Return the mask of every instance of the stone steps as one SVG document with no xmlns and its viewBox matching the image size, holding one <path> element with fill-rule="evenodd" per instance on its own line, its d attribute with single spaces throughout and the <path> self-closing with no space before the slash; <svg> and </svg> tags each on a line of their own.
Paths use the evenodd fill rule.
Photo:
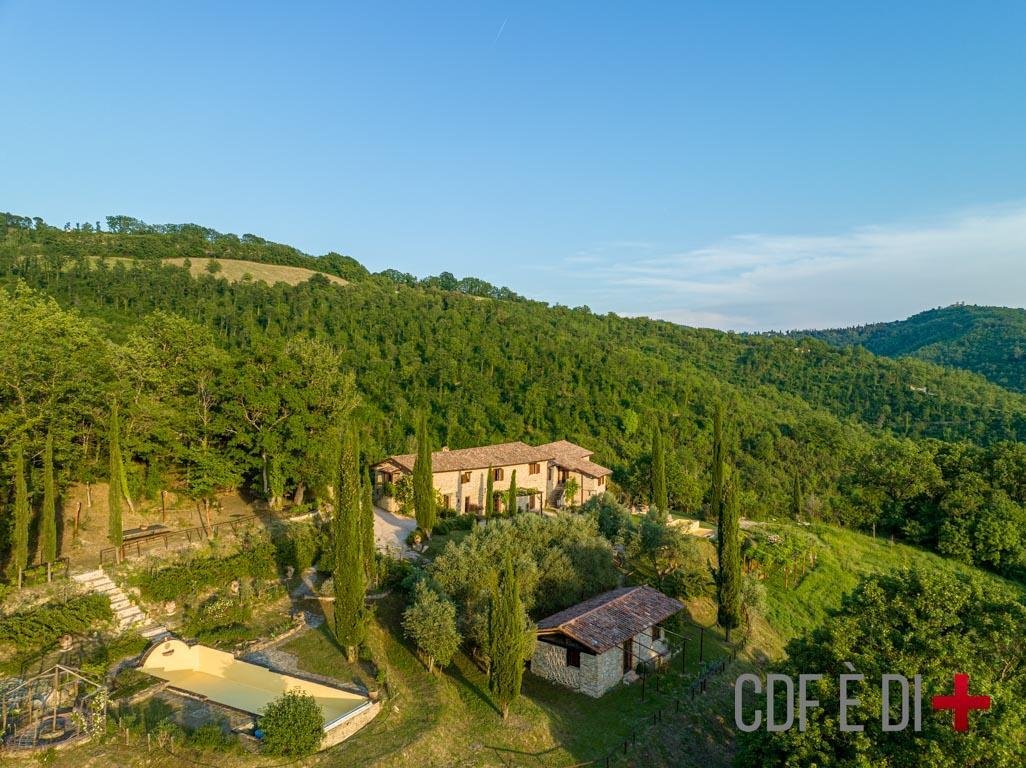
<svg viewBox="0 0 1026 768">
<path fill-rule="evenodd" d="M 117 586 L 103 570 L 101 569 L 72 575 L 72 579 L 88 590 L 104 596 L 109 600 L 117 622 L 117 629 L 122 632 L 138 628 L 141 635 L 154 642 L 158 642 L 170 634 L 166 628 L 151 620 L 131 599 L 121 588 Z"/>
</svg>

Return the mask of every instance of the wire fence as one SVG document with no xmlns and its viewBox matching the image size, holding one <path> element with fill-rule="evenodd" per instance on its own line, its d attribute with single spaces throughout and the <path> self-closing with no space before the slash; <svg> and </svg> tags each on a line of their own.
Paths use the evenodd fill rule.
<svg viewBox="0 0 1026 768">
<path fill-rule="evenodd" d="M 639 735 L 655 725 L 661 724 L 671 716 L 680 714 L 686 706 L 686 702 L 693 702 L 698 695 L 705 694 L 710 680 L 725 671 L 728 665 L 737 659 L 739 646 L 731 646 L 729 655 L 704 664 L 698 676 L 687 685 L 676 687 L 672 681 L 666 682 L 661 679 L 668 666 L 664 666 L 650 673 L 642 674 L 640 680 L 642 686 L 641 701 L 645 702 L 646 686 L 654 687 L 657 694 L 663 693 L 662 685 L 667 685 L 674 696 L 661 704 L 654 712 L 635 722 L 619 743 L 598 758 L 575 764 L 569 768 L 582 768 L 593 767 L 610 768 L 627 755 L 637 744 Z M 654 677 L 654 684 L 648 683 L 649 676 Z"/>
</svg>

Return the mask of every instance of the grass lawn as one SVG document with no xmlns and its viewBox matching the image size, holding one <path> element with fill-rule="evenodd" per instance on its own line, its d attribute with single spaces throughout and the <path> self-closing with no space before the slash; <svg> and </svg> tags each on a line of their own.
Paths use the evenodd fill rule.
<svg viewBox="0 0 1026 768">
<path fill-rule="evenodd" d="M 302 633 L 283 644 L 281 650 L 297 656 L 299 670 L 333 678 L 343 682 L 352 682 L 369 689 L 374 686 L 374 671 L 371 665 L 361 662 L 350 664 L 340 652 L 325 621 L 320 627 Z"/>
<path fill-rule="evenodd" d="M 561 688 L 525 673 L 523 694 L 512 707 L 509 720 L 503 723 L 488 694 L 487 677 L 470 658 L 461 653 L 444 674 L 430 675 L 400 634 L 401 598 L 392 596 L 376 602 L 376 619 L 370 630 L 369 643 L 386 672 L 389 697 L 381 714 L 368 727 L 342 745 L 310 760 L 310 765 L 327 766 L 373 765 L 378 766 L 572 766 L 621 749 L 624 739 L 634 734 L 639 743 L 652 743 L 653 727 L 644 721 L 662 707 L 670 718 L 675 694 L 692 679 L 697 669 L 697 630 L 688 645 L 688 675 L 682 676 L 678 668 L 662 677 L 657 691 L 652 678 L 646 687 L 644 702 L 640 684 L 619 688 L 597 700 Z M 284 649 L 300 657 L 300 666 L 314 672 L 338 671 L 348 666 L 327 633 L 309 632 L 289 643 Z M 701 717 L 677 716 L 680 721 L 673 729 L 675 742 L 712 743 L 709 728 L 722 729 L 722 717 L 707 718 L 706 713 Z M 716 658 L 726 653 L 715 632 L 706 636 L 705 658 Z M 718 748 L 693 765 L 714 766 L 729 764 L 727 753 Z M 692 702 L 685 697 L 682 710 L 693 713 L 709 706 L 713 699 L 712 691 Z M 634 765 L 636 746 L 632 746 L 625 761 L 621 751 L 611 765 Z M 680 765 L 679 756 L 667 764 Z M 712 741 L 722 742 L 722 733 Z"/>
<path fill-rule="evenodd" d="M 835 527 L 820 525 L 806 530 L 814 534 L 822 544 L 815 569 L 808 573 L 796 587 L 784 588 L 782 580 L 775 576 L 767 581 L 767 621 L 784 641 L 788 640 L 821 623 L 829 611 L 839 607 L 843 596 L 852 590 L 863 575 L 892 571 L 905 567 L 920 567 L 960 575 L 974 573 L 999 584 L 1013 584 L 999 577 L 943 557 L 909 546 Z M 1022 585 L 1012 585 L 1021 591 Z"/>
<path fill-rule="evenodd" d="M 435 557 L 443 551 L 449 542 L 459 543 L 469 535 L 472 531 L 456 529 L 446 534 L 439 534 L 433 535 L 423 553 L 423 556 L 429 560 L 434 560 Z"/>
</svg>

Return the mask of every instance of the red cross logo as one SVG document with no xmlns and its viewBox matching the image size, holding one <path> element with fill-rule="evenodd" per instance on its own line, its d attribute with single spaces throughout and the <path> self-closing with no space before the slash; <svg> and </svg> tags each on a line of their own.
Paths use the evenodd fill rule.
<svg viewBox="0 0 1026 768">
<path fill-rule="evenodd" d="M 956 732 L 968 732 L 969 722 L 968 714 L 972 710 L 989 710 L 991 703 L 990 697 L 985 695 L 977 696 L 970 696 L 968 692 L 969 688 L 969 676 L 965 674 L 954 674 L 954 691 L 952 696 L 932 696 L 932 709 L 937 710 L 953 710 L 953 727 Z"/>
</svg>

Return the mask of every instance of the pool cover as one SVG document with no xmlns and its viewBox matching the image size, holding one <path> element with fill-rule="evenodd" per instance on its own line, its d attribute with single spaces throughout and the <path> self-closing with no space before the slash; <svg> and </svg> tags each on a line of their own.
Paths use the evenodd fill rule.
<svg viewBox="0 0 1026 768">
<path fill-rule="evenodd" d="M 367 697 L 289 675 L 276 672 L 255 664 L 239 660 L 229 653 L 201 645 L 188 645 L 180 640 L 171 638 L 163 641 L 149 650 L 143 659 L 140 669 L 144 672 L 167 681 L 175 688 L 222 705 L 257 715 L 262 714 L 267 705 L 287 691 L 301 691 L 314 697 L 322 711 L 324 718 L 324 731 L 329 730 L 370 704 Z"/>
</svg>

